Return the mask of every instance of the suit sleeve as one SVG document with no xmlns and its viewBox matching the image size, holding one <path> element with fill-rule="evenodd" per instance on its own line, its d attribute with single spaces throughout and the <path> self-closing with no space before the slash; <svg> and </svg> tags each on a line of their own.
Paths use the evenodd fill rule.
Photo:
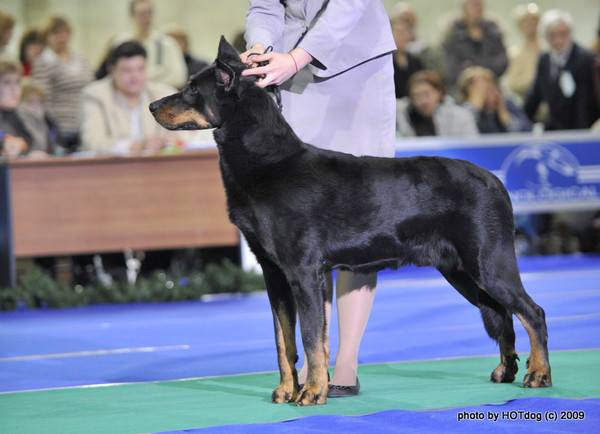
<svg viewBox="0 0 600 434">
<path fill-rule="evenodd" d="M 256 43 L 262 43 L 265 47 L 273 46 L 276 51 L 281 51 L 280 47 L 282 42 L 285 22 L 285 10 L 283 5 L 277 0 L 250 0 L 250 6 L 247 12 L 245 38 L 247 42 L 247 49 Z"/>
<path fill-rule="evenodd" d="M 344 40 L 353 30 L 362 17 L 366 9 L 372 2 L 369 0 L 330 0 L 325 7 L 313 22 L 305 36 L 300 43 L 299 46 L 304 49 L 319 63 L 323 66 L 323 69 L 327 69 L 328 60 L 335 54 L 342 44 Z"/>
<path fill-rule="evenodd" d="M 586 129 L 590 128 L 597 118 L 598 114 L 594 91 L 593 80 L 593 73 L 595 57 L 593 55 L 583 56 L 583 64 L 581 70 L 581 76 L 577 80 L 577 85 L 580 89 L 578 91 L 578 102 L 576 105 L 576 109 L 578 113 L 576 117 L 576 128 L 581 129 Z"/>
</svg>

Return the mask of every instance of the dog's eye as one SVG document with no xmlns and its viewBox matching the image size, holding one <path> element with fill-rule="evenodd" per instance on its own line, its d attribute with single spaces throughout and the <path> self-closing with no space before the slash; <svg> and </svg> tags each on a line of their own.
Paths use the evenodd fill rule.
<svg viewBox="0 0 600 434">
<path fill-rule="evenodd" d="M 196 86 L 192 85 L 190 85 L 189 88 L 189 92 L 192 94 L 196 94 L 198 92 L 198 88 Z"/>
</svg>

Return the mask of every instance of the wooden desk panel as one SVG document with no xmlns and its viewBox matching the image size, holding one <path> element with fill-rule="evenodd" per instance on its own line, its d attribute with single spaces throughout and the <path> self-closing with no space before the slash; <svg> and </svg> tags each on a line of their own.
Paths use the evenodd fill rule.
<svg viewBox="0 0 600 434">
<path fill-rule="evenodd" d="M 239 242 L 237 230 L 228 220 L 225 195 L 218 166 L 218 154 L 215 149 L 168 156 L 81 159 L 65 157 L 41 161 L 14 161 L 10 165 L 13 235 L 15 256 L 63 255 L 123 250 L 124 248 L 149 249 L 235 245 Z"/>
</svg>

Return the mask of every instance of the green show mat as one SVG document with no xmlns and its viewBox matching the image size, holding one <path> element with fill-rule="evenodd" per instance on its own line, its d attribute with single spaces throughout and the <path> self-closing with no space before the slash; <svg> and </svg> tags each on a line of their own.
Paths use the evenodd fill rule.
<svg viewBox="0 0 600 434">
<path fill-rule="evenodd" d="M 363 415 L 391 409 L 418 410 L 442 409 L 503 402 L 525 397 L 544 397 L 570 399 L 600 397 L 600 378 L 596 372 L 600 362 L 600 350 L 553 352 L 550 356 L 554 388 L 524 389 L 521 383 L 525 370 L 526 354 L 520 356 L 518 380 L 511 384 L 494 384 L 489 381 L 489 375 L 499 361 L 499 357 L 481 357 L 366 365 L 358 367 L 362 390 L 357 397 L 329 399 L 326 405 L 305 407 L 297 407 L 293 404 L 271 404 L 270 396 L 279 379 L 278 373 L 269 373 L 160 382 L 109 385 L 10 393 L 0 394 L 0 433 L 142 433 L 190 429 L 219 425 L 274 422 L 314 415 Z"/>
</svg>

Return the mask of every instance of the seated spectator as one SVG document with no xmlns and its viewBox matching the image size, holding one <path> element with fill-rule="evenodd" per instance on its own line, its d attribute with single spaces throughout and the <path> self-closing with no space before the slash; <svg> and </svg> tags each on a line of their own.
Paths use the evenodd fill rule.
<svg viewBox="0 0 600 434">
<path fill-rule="evenodd" d="M 44 31 L 47 46 L 39 57 L 34 60 L 33 64 L 32 77 L 41 82 L 47 91 L 47 106 L 48 110 L 58 123 L 63 133 L 63 146 L 71 150 L 76 149 L 79 143 L 78 128 L 79 105 L 82 87 L 94 80 L 93 71 L 84 57 L 70 49 L 71 27 L 68 21 L 64 17 L 52 16 L 49 21 Z"/>
<path fill-rule="evenodd" d="M 34 136 L 38 136 L 37 141 L 44 144 L 42 147 L 47 149 L 49 154 L 56 154 L 62 146 L 62 134 L 56 121 L 46 109 L 46 91 L 42 84 L 36 80 L 30 77 L 24 77 L 22 80 L 22 91 L 20 104 L 19 106 L 20 110 L 29 114 L 31 119 L 31 125 L 35 128 Z"/>
<path fill-rule="evenodd" d="M 462 0 L 462 17 L 452 22 L 448 32 L 442 43 L 444 62 L 445 83 L 448 89 L 453 89 L 460 73 L 469 66 L 482 66 L 488 68 L 498 77 L 502 76 L 508 67 L 508 59 L 503 40 L 503 34 L 499 26 L 493 21 L 484 17 L 484 9 L 483 0 Z"/>
<path fill-rule="evenodd" d="M 445 90 L 440 75 L 431 71 L 421 71 L 414 74 L 409 81 L 409 97 L 398 100 L 397 109 L 397 122 L 399 134 L 403 136 L 477 136 L 478 132 L 474 117 L 469 111 L 457 105 L 450 96 L 445 96 Z"/>
<path fill-rule="evenodd" d="M 530 119 L 534 116 L 540 104 L 546 102 L 549 109 L 549 114 L 545 129 L 552 130 L 577 129 L 589 129 L 598 116 L 597 103 L 594 95 L 593 80 L 593 67 L 595 59 L 594 53 L 580 46 L 572 40 L 572 20 L 571 15 L 555 8 L 544 13 L 540 20 L 540 32 L 546 39 L 550 48 L 540 56 L 533 85 L 526 97 L 524 108 Z"/>
<path fill-rule="evenodd" d="M 8 12 L 2 11 L 0 9 L 0 56 L 5 57 L 14 57 L 12 53 L 8 51 L 8 46 L 13 34 L 13 29 L 15 25 L 16 21 L 14 16 Z"/>
<path fill-rule="evenodd" d="M 173 26 L 165 33 L 174 39 L 178 44 L 182 51 L 187 68 L 188 77 L 195 74 L 210 63 L 192 55 L 189 50 L 189 39 L 187 33 L 183 29 L 178 26 Z"/>
<path fill-rule="evenodd" d="M 107 61 L 109 76 L 85 86 L 83 91 L 82 102 L 81 132 L 83 149 L 95 151 L 99 153 L 113 153 L 120 154 L 139 151 L 157 151 L 179 140 L 180 134 L 166 131 L 155 121 L 148 108 L 150 103 L 175 92 L 174 88 L 161 83 L 148 82 L 146 78 L 146 51 L 139 42 L 129 41 L 121 44 L 113 49 Z"/>
<path fill-rule="evenodd" d="M 37 29 L 30 29 L 25 31 L 21 39 L 19 46 L 19 59 L 23 66 L 23 75 L 27 77 L 32 75 L 32 71 L 33 61 L 41 55 L 45 47 L 45 40 L 41 31 Z"/>
<path fill-rule="evenodd" d="M 21 78 L 21 66 L 18 61 L 7 58 L 0 58 L 0 127 L 4 140 L 3 146 L 0 150 L 1 155 L 11 158 L 26 155 L 32 158 L 44 157 L 53 152 L 55 134 L 37 113 L 24 106 L 19 106 L 22 93 Z"/>
<path fill-rule="evenodd" d="M 177 42 L 169 36 L 152 29 L 153 8 L 150 0 L 132 0 L 130 4 L 130 13 L 135 25 L 135 32 L 126 32 L 117 36 L 114 40 L 115 45 L 131 40 L 136 40 L 143 45 L 147 53 L 147 76 L 150 81 L 163 83 L 179 89 L 184 86 L 188 78 L 187 69 L 182 52 Z"/>
<path fill-rule="evenodd" d="M 492 72 L 488 69 L 474 65 L 464 70 L 458 78 L 457 87 L 458 98 L 462 105 L 474 114 L 480 134 L 531 131 L 532 126 L 527 116 L 512 99 L 504 95 L 500 89 Z"/>
<path fill-rule="evenodd" d="M 507 88 L 522 101 L 534 80 L 539 56 L 546 45 L 544 40 L 538 37 L 538 25 L 541 13 L 538 6 L 534 3 L 529 3 L 520 5 L 515 9 L 514 14 L 518 27 L 522 36 L 522 40 L 508 48 L 509 65 L 505 75 L 506 83 Z"/>
<path fill-rule="evenodd" d="M 424 69 L 423 65 L 420 59 L 417 55 L 413 54 L 408 51 L 408 45 L 412 38 L 411 31 L 407 21 L 401 18 L 396 18 L 391 21 L 392 32 L 397 49 L 393 54 L 394 77 L 396 98 L 402 98 L 408 96 L 408 82 L 410 77 L 417 71 Z"/>
</svg>

